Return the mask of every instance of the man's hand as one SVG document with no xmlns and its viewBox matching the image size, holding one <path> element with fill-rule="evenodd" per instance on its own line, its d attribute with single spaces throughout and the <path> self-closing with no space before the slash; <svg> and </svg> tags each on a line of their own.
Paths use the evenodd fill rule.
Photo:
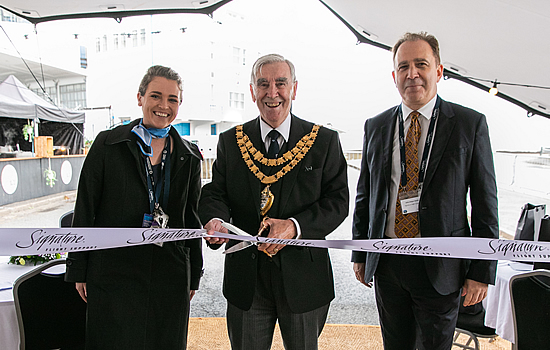
<svg viewBox="0 0 550 350">
<path fill-rule="evenodd" d="M 289 239 L 294 239 L 297 235 L 297 231 L 294 223 L 291 219 L 284 220 L 268 218 L 268 219 L 263 220 L 263 224 L 269 227 L 269 231 L 268 238 Z M 258 245 L 258 250 L 265 251 L 272 256 L 276 254 L 287 245 L 275 244 L 271 244 L 263 243 Z"/>
<path fill-rule="evenodd" d="M 191 301 L 196 293 L 196 290 L 190 290 L 190 301 Z"/>
<path fill-rule="evenodd" d="M 353 270 L 355 274 L 356 279 L 361 283 L 365 285 L 370 288 L 372 287 L 372 282 L 365 282 L 364 275 L 365 277 L 365 268 L 366 264 L 364 263 L 354 263 L 353 266 Z"/>
<path fill-rule="evenodd" d="M 86 283 L 81 283 L 77 282 L 76 284 L 75 282 L 75 287 L 82 299 L 86 302 L 87 302 L 87 290 Z"/>
<path fill-rule="evenodd" d="M 474 305 L 480 302 L 487 296 L 488 284 L 483 283 L 475 281 L 470 279 L 466 279 L 464 284 L 462 288 L 462 294 L 460 295 L 465 296 L 463 306 L 465 307 L 469 306 Z"/>
<path fill-rule="evenodd" d="M 222 223 L 220 220 L 216 219 L 211 219 L 204 227 L 207 231 L 208 236 L 209 235 L 213 235 L 215 231 L 216 232 L 224 233 L 228 233 L 227 229 L 221 225 Z M 230 240 L 226 238 L 209 237 L 205 237 L 205 240 L 210 244 L 221 244 L 226 243 Z"/>
</svg>

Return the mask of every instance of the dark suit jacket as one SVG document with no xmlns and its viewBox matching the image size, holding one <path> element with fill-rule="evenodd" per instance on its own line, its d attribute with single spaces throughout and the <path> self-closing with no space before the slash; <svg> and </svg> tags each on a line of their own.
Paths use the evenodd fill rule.
<svg viewBox="0 0 550 350">
<path fill-rule="evenodd" d="M 336 132 L 321 127 L 314 145 L 298 165 L 270 188 L 275 196 L 275 203 L 268 213 L 269 217 L 281 219 L 295 218 L 299 222 L 303 239 L 322 239 L 338 227 L 348 214 L 349 198 L 347 179 L 347 166 Z M 264 186 L 246 166 L 236 142 L 235 127 L 219 135 L 216 161 L 213 166 L 213 181 L 203 187 L 199 208 L 200 221 L 205 225 L 211 218 L 219 218 L 233 224 L 251 234 L 256 234 L 260 226 L 260 192 Z M 329 255 L 326 249 L 287 246 L 276 255 L 280 262 L 286 296 L 292 311 L 298 313 L 306 312 L 327 304 L 334 298 L 334 285 Z M 244 310 L 250 309 L 255 289 L 259 254 L 256 248 L 252 247 L 226 256 L 223 289 L 224 295 L 230 303 Z M 293 116 L 287 149 L 292 149 L 301 138 L 312 130 L 313 124 Z M 264 149 L 260 134 L 259 117 L 244 124 L 243 131 L 258 149 Z M 239 242 L 230 240 L 228 247 Z"/>
<path fill-rule="evenodd" d="M 459 105 L 441 100 L 440 113 L 437 123 L 435 135 L 421 196 L 419 207 L 420 232 L 422 237 L 470 237 L 499 238 L 496 185 L 492 154 L 485 115 Z M 357 188 L 356 204 L 353 222 L 353 239 L 379 239 L 384 237 L 388 210 L 396 203 L 389 203 L 389 187 L 391 182 L 392 148 L 398 108 L 396 106 L 366 121 L 361 172 Z M 444 296 L 460 289 L 466 278 L 485 283 L 494 284 L 497 261 L 424 257 L 429 279 L 436 290 Z M 353 262 L 366 262 L 365 281 L 370 281 L 375 273 L 379 257 L 378 253 L 353 252 L 352 257 Z M 467 210 L 467 194 L 469 189 L 472 208 L 470 225 L 468 221 Z"/>
</svg>

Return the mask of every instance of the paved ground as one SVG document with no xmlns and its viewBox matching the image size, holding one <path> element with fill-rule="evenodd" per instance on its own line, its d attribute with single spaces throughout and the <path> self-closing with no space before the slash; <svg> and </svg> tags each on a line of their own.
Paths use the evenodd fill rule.
<svg viewBox="0 0 550 350">
<path fill-rule="evenodd" d="M 336 298 L 331 305 L 329 314 L 328 323 L 339 324 L 357 324 L 378 325 L 378 317 L 375 305 L 373 291 L 357 282 L 353 274 L 349 251 L 331 250 L 336 289 Z M 74 208 L 75 192 L 68 192 L 60 195 L 50 196 L 28 201 L 16 203 L 0 207 L 0 227 L 58 227 L 60 215 Z M 199 291 L 192 302 L 191 317 L 225 317 L 226 302 L 221 293 L 223 266 L 223 256 L 220 251 L 214 251 L 204 248 L 205 272 Z M 508 238 L 513 235 L 522 205 L 528 202 L 536 204 L 550 203 L 550 198 L 524 194 L 512 191 L 508 188 L 499 188 L 499 208 L 501 235 Z M 349 239 L 351 230 L 351 214 L 335 232 L 330 235 L 329 239 Z M 350 198 L 355 198 L 355 188 L 359 172 L 356 169 L 349 167 Z M 350 214 L 353 207 L 353 199 L 350 205 Z"/>
</svg>

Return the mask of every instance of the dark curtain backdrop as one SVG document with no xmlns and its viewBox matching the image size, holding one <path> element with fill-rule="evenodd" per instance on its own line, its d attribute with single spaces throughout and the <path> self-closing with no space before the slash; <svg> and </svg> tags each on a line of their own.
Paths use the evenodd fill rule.
<svg viewBox="0 0 550 350">
<path fill-rule="evenodd" d="M 27 124 L 27 120 L 14 118 L 0 117 L 0 146 L 11 146 L 13 150 L 17 150 L 18 143 L 21 151 L 32 151 L 32 142 L 25 141 L 22 130 L 23 126 Z"/>
<path fill-rule="evenodd" d="M 52 136 L 53 140 L 54 146 L 62 146 L 69 147 L 69 154 L 82 154 L 84 145 L 83 130 L 83 123 L 64 123 L 40 120 L 39 129 L 39 136 Z"/>
</svg>

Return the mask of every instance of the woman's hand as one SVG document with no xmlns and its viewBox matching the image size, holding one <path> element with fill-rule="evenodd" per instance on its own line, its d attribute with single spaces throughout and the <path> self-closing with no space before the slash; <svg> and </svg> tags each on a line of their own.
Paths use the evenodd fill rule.
<svg viewBox="0 0 550 350">
<path fill-rule="evenodd" d="M 75 285 L 76 289 L 83 300 L 87 303 L 87 288 L 86 283 L 82 283 L 78 282 Z"/>
</svg>

